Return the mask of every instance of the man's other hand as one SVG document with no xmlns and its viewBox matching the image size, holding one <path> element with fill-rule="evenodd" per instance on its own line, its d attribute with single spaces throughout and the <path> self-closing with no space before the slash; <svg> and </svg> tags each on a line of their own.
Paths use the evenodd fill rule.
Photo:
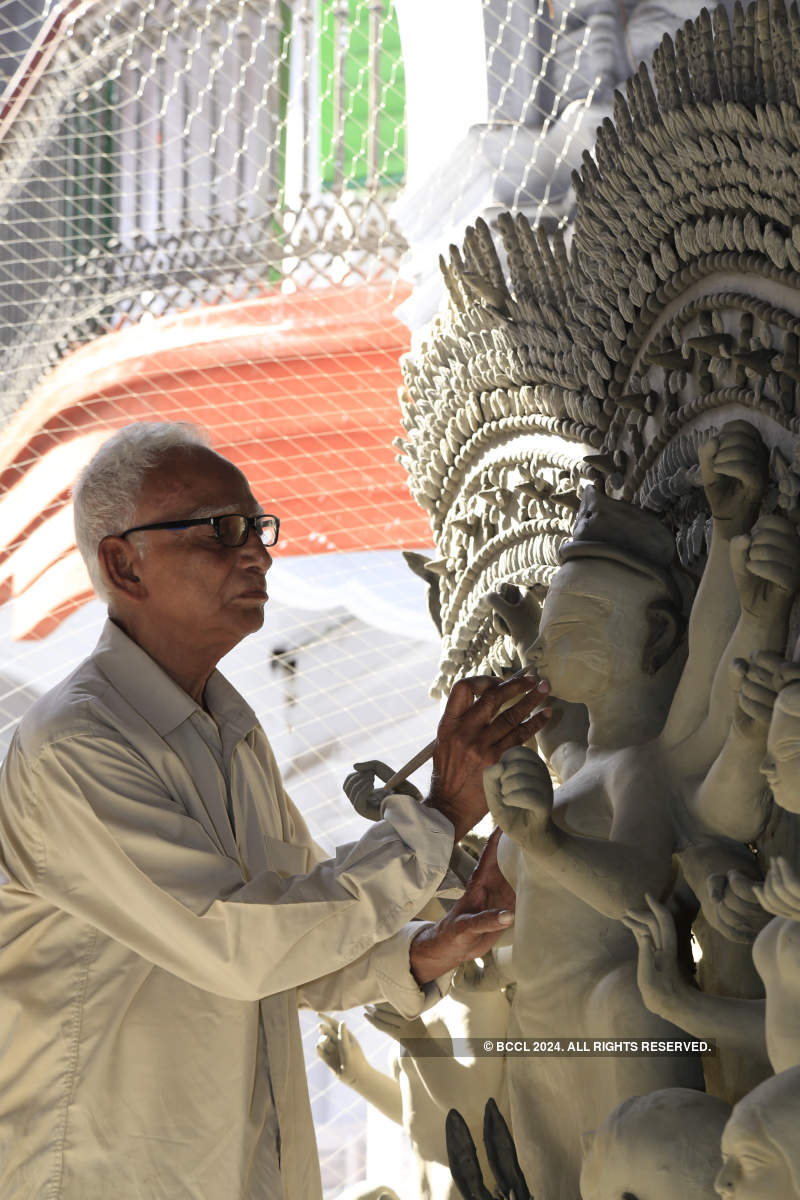
<svg viewBox="0 0 800 1200">
<path fill-rule="evenodd" d="M 515 893 L 501 873 L 497 863 L 497 845 L 501 832 L 497 828 L 489 839 L 463 895 L 440 921 L 421 930 L 410 946 L 410 960 L 412 973 L 419 984 L 423 985 L 454 969 L 461 963 L 484 955 L 513 922 Z"/>
</svg>

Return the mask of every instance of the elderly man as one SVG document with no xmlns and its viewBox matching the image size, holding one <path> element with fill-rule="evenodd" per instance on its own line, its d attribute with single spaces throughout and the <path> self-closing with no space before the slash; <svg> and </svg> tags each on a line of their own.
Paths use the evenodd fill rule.
<svg viewBox="0 0 800 1200">
<path fill-rule="evenodd" d="M 219 658 L 263 623 L 270 546 L 278 539 L 278 518 L 263 513 L 243 474 L 187 426 L 142 424 L 123 429 L 102 446 L 77 483 L 74 499 L 78 543 L 99 594 L 108 601 L 109 619 L 94 653 L 29 712 L 17 731 L 0 780 L 0 864 L 9 881 L 0 891 L 0 1195 L 8 1200 L 311 1200 L 320 1190 L 297 1018 L 297 1003 L 332 1009 L 383 998 L 410 1016 L 421 1011 L 444 972 L 491 945 L 511 917 L 493 857 L 482 862 L 463 900 L 439 925 L 406 924 L 442 880 L 454 842 L 485 812 L 481 770 L 542 725 L 535 679 L 463 681 L 453 689 L 440 724 L 431 796 L 422 804 L 397 795 L 362 839 L 326 861 L 285 792 L 268 742 L 251 709 L 215 669 Z"/>
</svg>

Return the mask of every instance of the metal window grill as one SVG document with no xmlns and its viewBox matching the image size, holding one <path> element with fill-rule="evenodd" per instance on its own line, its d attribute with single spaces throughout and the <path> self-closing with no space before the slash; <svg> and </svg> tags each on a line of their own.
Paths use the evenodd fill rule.
<svg viewBox="0 0 800 1200">
<path fill-rule="evenodd" d="M 169 0 L 4 0 L 0 5 L 0 75 L 8 84 L 0 109 L 0 622 L 4 662 L 0 686 L 0 731 L 6 743 L 21 712 L 91 649 L 101 618 L 73 549 L 68 488 L 78 469 L 107 432 L 131 419 L 190 419 L 210 426 L 215 441 L 272 497 L 284 518 L 289 556 L 273 568 L 275 601 L 265 630 L 229 662 L 229 673 L 263 715 L 291 791 L 327 845 L 356 836 L 360 827 L 338 787 L 352 760 L 383 755 L 397 766 L 428 740 L 437 711 L 425 694 L 435 672 L 437 645 L 419 580 L 409 583 L 405 610 L 396 606 L 406 580 L 398 549 L 431 545 L 425 518 L 412 504 L 390 443 L 399 426 L 397 361 L 411 335 L 390 312 L 411 292 L 407 279 L 435 280 L 435 256 L 475 216 L 513 206 L 537 222 L 564 223 L 571 213 L 569 176 L 597 121 L 610 110 L 610 92 L 637 59 L 629 36 L 642 1 L 468 0 L 431 5 L 385 0 Z M 314 1022 L 305 1022 L 310 1077 L 328 1196 L 365 1172 L 371 1155 L 363 1133 L 364 1109 L 314 1059 Z M 454 63 L 474 122 L 445 144 L 437 115 L 453 90 Z M 392 1185 L 411 1198 L 416 1184 L 407 1160 Z M 470 78 L 485 100 L 472 113 Z M 425 22 L 441 24 L 425 46 Z M 673 24 L 690 13 L 671 5 Z M 424 154 L 425 124 L 433 139 Z"/>
</svg>

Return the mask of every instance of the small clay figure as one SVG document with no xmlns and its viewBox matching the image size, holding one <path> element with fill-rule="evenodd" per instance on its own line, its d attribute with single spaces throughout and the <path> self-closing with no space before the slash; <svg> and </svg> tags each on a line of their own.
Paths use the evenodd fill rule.
<svg viewBox="0 0 800 1200">
<path fill-rule="evenodd" d="M 721 1146 L 723 1162 L 714 1183 L 717 1194 L 727 1200 L 800 1200 L 800 1139 L 797 1132 L 800 1127 L 800 1067 L 794 1067 L 769 1078 L 737 1103 L 723 1132 Z"/>
<path fill-rule="evenodd" d="M 719 1167 L 719 1148 L 722 1132 L 731 1112 L 730 1106 L 720 1099 L 693 1089 L 670 1088 L 628 1099 L 614 1109 L 597 1130 L 584 1135 L 585 1156 L 580 1181 L 582 1200 L 619 1200 L 623 1196 L 639 1200 L 714 1200 L 714 1180 Z"/>
<path fill-rule="evenodd" d="M 494 1095 L 505 1108 L 505 1061 L 502 1056 L 454 1056 L 453 1039 L 480 1039 L 501 1036 L 508 1024 L 509 1002 L 506 993 L 510 952 L 501 948 L 488 953 L 481 964 L 465 963 L 456 973 L 450 993 L 421 1018 L 410 1020 L 384 1005 L 366 1009 L 368 1021 L 392 1037 L 397 1045 L 390 1058 L 391 1075 L 377 1069 L 368 1060 L 347 1025 L 322 1013 L 317 1052 L 335 1074 L 392 1120 L 403 1125 L 411 1141 L 419 1165 L 418 1187 L 421 1200 L 457 1200 L 459 1194 L 449 1172 L 445 1134 L 445 1118 L 450 1107 L 460 1107 L 473 1130 L 479 1131 L 487 1098 Z"/>
</svg>

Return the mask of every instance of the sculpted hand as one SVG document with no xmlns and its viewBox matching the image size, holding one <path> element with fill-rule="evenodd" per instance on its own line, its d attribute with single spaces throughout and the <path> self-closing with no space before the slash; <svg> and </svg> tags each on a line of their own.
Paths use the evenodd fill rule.
<svg viewBox="0 0 800 1200">
<path fill-rule="evenodd" d="M 398 1011 L 388 1004 L 379 1004 L 365 1007 L 364 1014 L 369 1023 L 389 1036 L 412 1052 L 414 1048 L 410 1043 L 424 1039 L 430 1039 L 429 1031 L 421 1018 L 407 1018 L 401 1015 Z"/>
<path fill-rule="evenodd" d="M 489 839 L 463 895 L 440 921 L 421 930 L 411 944 L 410 959 L 412 973 L 420 985 L 430 982 L 464 962 L 484 955 L 513 922 L 514 892 L 499 870 L 496 852 L 500 831 L 496 829 Z"/>
<path fill-rule="evenodd" d="M 531 851 L 540 848 L 551 823 L 553 800 L 553 787 L 546 765 L 535 751 L 521 745 L 505 752 L 499 763 L 484 772 L 484 783 L 489 809 L 497 825 L 522 849 Z"/>
<path fill-rule="evenodd" d="M 494 621 L 501 632 L 510 635 L 515 644 L 521 662 L 525 665 L 529 663 L 528 654 L 538 635 L 541 608 L 532 591 L 506 585 L 503 589 L 489 593 L 487 598 L 495 614 Z"/>
<path fill-rule="evenodd" d="M 369 1066 L 361 1046 L 344 1023 L 338 1021 L 328 1014 L 320 1013 L 320 1037 L 316 1045 L 317 1054 L 341 1081 L 352 1086 Z"/>
<path fill-rule="evenodd" d="M 771 862 L 764 884 L 754 889 L 755 893 L 763 907 L 768 913 L 794 921 L 800 921 L 800 880 L 787 859 L 778 857 Z"/>
<path fill-rule="evenodd" d="M 508 984 L 509 980 L 501 970 L 497 959 L 498 947 L 485 954 L 480 962 L 473 960 L 461 964 L 457 971 L 453 981 L 453 991 L 461 993 L 477 993 L 499 991 Z M 503 949 L 510 952 L 510 946 Z"/>
<path fill-rule="evenodd" d="M 736 536 L 731 543 L 731 563 L 743 613 L 759 624 L 787 613 L 794 595 L 800 586 L 800 543 L 794 526 L 788 519 L 776 514 L 761 517 L 749 535 Z"/>
<path fill-rule="evenodd" d="M 645 1005 L 652 1012 L 669 1018 L 672 1002 L 687 993 L 689 986 L 682 975 L 677 958 L 677 936 L 674 921 L 668 909 L 647 894 L 646 900 L 650 910 L 628 911 L 622 920 L 624 925 L 635 935 L 638 949 L 637 982 Z"/>
<path fill-rule="evenodd" d="M 766 737 L 778 691 L 784 686 L 784 669 L 792 666 L 783 659 L 781 655 L 770 651 L 759 651 L 750 660 L 734 659 L 731 670 L 733 687 L 738 700 L 733 719 L 736 728 L 740 733 L 766 742 Z M 800 668 L 795 668 L 799 679 Z"/>
<path fill-rule="evenodd" d="M 768 457 L 766 448 L 757 430 L 748 422 L 737 420 L 725 425 L 718 436 L 705 443 L 698 449 L 698 457 L 704 489 L 717 527 L 725 540 L 746 532 L 753 524 L 768 484 Z"/>
<path fill-rule="evenodd" d="M 381 818 L 383 801 L 390 792 L 386 789 L 373 787 L 376 776 L 385 782 L 395 773 L 392 769 L 379 760 L 371 760 L 366 762 L 354 764 L 354 769 L 344 780 L 343 789 L 348 799 L 357 813 L 367 819 L 376 821 Z M 417 800 L 422 802 L 422 793 L 412 784 L 405 780 L 391 788 L 391 794 L 400 793 L 411 796 Z"/>
<path fill-rule="evenodd" d="M 733 868 L 725 874 L 715 874 L 708 877 L 707 884 L 708 900 L 703 905 L 703 911 L 710 924 L 729 940 L 741 943 L 751 943 L 770 918 L 758 900 L 758 890 L 762 882 L 759 876 L 752 876 Z"/>
<path fill-rule="evenodd" d="M 505 751 L 526 741 L 543 727 L 549 716 L 549 709 L 534 713 L 546 698 L 549 685 L 528 675 L 518 675 L 502 681 L 489 677 L 475 677 L 457 682 L 451 692 L 438 728 L 430 797 L 425 803 L 439 810 L 453 822 L 456 841 L 487 812 L 482 778 L 484 769 L 497 761 Z"/>
</svg>

